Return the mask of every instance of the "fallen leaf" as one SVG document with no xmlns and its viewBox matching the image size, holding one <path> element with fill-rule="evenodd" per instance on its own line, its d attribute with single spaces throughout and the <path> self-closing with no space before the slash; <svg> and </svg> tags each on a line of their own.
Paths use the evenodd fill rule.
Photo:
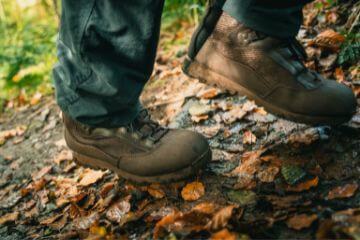
<svg viewBox="0 0 360 240">
<path fill-rule="evenodd" d="M 31 99 L 30 102 L 31 105 L 35 105 L 39 104 L 40 101 L 42 97 L 42 94 L 38 92 L 39 93 L 35 93 Z"/>
<path fill-rule="evenodd" d="M 200 103 L 195 103 L 189 108 L 189 112 L 191 116 L 201 116 L 208 115 L 208 113 L 210 113 L 212 109 L 211 108 L 209 105 L 202 104 Z"/>
<path fill-rule="evenodd" d="M 268 114 L 266 110 L 262 107 L 257 107 L 254 112 L 264 116 Z"/>
<path fill-rule="evenodd" d="M 39 223 L 43 225 L 47 225 L 51 224 L 60 219 L 63 215 L 63 213 L 59 213 L 61 214 L 56 214 L 53 216 L 44 218 L 40 220 L 39 219 Z"/>
<path fill-rule="evenodd" d="M 222 92 L 219 89 L 215 88 L 209 88 L 211 89 L 207 89 L 200 92 L 196 95 L 197 98 L 206 99 L 210 99 L 214 98 L 220 94 Z"/>
<path fill-rule="evenodd" d="M 40 179 L 50 172 L 52 170 L 52 166 L 48 166 L 44 167 L 40 170 L 39 171 L 32 174 L 31 174 L 33 181 L 39 180 Z"/>
<path fill-rule="evenodd" d="M 227 124 L 231 124 L 236 121 L 239 120 L 240 120 L 248 113 L 241 108 L 237 107 L 236 107 L 231 110 L 227 112 L 225 112 L 222 116 L 222 120 Z"/>
<path fill-rule="evenodd" d="M 288 227 L 292 229 L 299 230 L 310 227 L 313 222 L 318 219 L 318 216 L 315 214 L 310 215 L 304 214 L 299 214 L 301 215 L 296 215 L 288 219 L 286 223 Z"/>
<path fill-rule="evenodd" d="M 80 218 L 76 219 L 75 222 L 74 221 L 76 227 L 81 230 L 86 230 L 90 228 L 95 222 L 99 220 L 100 217 L 98 213 L 97 212 L 93 212 L 93 213 L 87 216 Z"/>
<path fill-rule="evenodd" d="M 115 203 L 107 210 L 106 215 L 107 219 L 108 219 L 111 221 L 120 223 L 121 221 L 126 215 L 130 211 L 131 207 L 130 201 L 131 197 L 131 195 L 128 196 Z"/>
<path fill-rule="evenodd" d="M 221 209 L 217 212 L 215 214 L 210 222 L 209 221 L 205 228 L 211 230 L 215 230 L 226 227 L 228 225 L 228 221 L 229 221 L 232 215 L 235 206 L 231 205 L 232 206 L 228 206 Z"/>
<path fill-rule="evenodd" d="M 341 44 L 345 41 L 345 37 L 331 29 L 329 29 L 322 32 L 316 37 L 314 41 L 309 44 L 311 47 L 311 45 L 315 45 L 324 48 L 329 48 L 334 50 L 338 50 L 339 49 Z"/>
<path fill-rule="evenodd" d="M 107 235 L 107 231 L 105 227 L 103 226 L 99 226 L 95 224 L 96 225 L 91 226 L 89 232 L 92 234 L 97 236 L 104 237 Z"/>
<path fill-rule="evenodd" d="M 229 138 L 229 136 L 230 138 L 232 134 L 229 129 L 230 128 L 226 128 L 225 127 L 224 132 L 223 134 L 225 139 Z"/>
<path fill-rule="evenodd" d="M 306 172 L 301 168 L 295 165 L 291 164 L 283 164 L 281 167 L 281 172 L 285 180 L 289 185 L 293 185 L 297 183 L 303 179 L 306 175 Z"/>
<path fill-rule="evenodd" d="M 0 225 L 10 222 L 13 222 L 17 220 L 19 216 L 19 212 L 17 211 L 15 212 L 4 215 L 0 217 Z"/>
<path fill-rule="evenodd" d="M 242 110 L 246 112 L 250 112 L 254 111 L 257 107 L 257 106 L 254 101 L 248 101 L 242 106 Z"/>
<path fill-rule="evenodd" d="M 205 190 L 204 185 L 200 182 L 194 182 L 187 184 L 182 190 L 181 194 L 184 200 L 189 201 L 193 201 L 197 200 L 205 194 Z"/>
<path fill-rule="evenodd" d="M 100 170 L 95 170 L 87 168 L 87 170 L 86 168 L 82 174 L 81 173 L 80 179 L 81 179 L 79 183 L 77 184 L 80 186 L 87 186 L 91 185 L 95 183 L 101 179 L 102 179 L 105 174 L 105 172 Z"/>
<path fill-rule="evenodd" d="M 266 182 L 268 183 L 273 182 L 275 178 L 279 172 L 280 170 L 279 168 L 274 166 L 271 166 L 261 171 L 257 174 L 258 179 L 262 182 Z"/>
<path fill-rule="evenodd" d="M 110 191 L 114 188 L 115 182 L 108 182 L 110 183 L 106 183 L 102 188 L 100 192 L 100 194 L 102 198 L 106 198 L 106 197 Z"/>
<path fill-rule="evenodd" d="M 151 184 L 148 188 L 147 186 L 147 191 L 148 191 L 150 195 L 157 199 L 161 199 L 165 197 L 165 195 L 164 191 L 160 189 L 159 185 L 155 184 Z"/>
<path fill-rule="evenodd" d="M 293 192 L 300 192 L 308 190 L 313 187 L 315 187 L 317 186 L 319 181 L 319 177 L 317 175 L 316 177 L 312 179 L 305 182 L 299 184 L 295 186 L 287 186 L 286 191 Z"/>
<path fill-rule="evenodd" d="M 258 151 L 245 152 L 242 156 L 241 162 L 240 162 L 238 167 L 237 167 L 231 172 L 224 175 L 226 176 L 233 177 L 237 177 L 238 179 L 238 183 L 236 186 L 237 189 L 240 189 L 244 188 L 248 189 L 253 188 L 256 183 L 254 182 L 255 176 L 255 175 L 258 171 L 261 165 L 261 161 L 260 157 L 264 150 L 256 150 Z"/>
<path fill-rule="evenodd" d="M 63 150 L 55 157 L 54 162 L 59 165 L 61 164 L 61 162 L 69 160 L 67 161 L 69 161 L 73 159 L 73 156 L 72 151 L 66 149 L 64 150 Z"/>
<path fill-rule="evenodd" d="M 209 117 L 208 115 L 199 115 L 197 116 L 193 116 L 192 115 L 191 120 L 197 123 L 202 122 L 200 121 L 204 121 L 210 118 Z"/>
<path fill-rule="evenodd" d="M 229 232 L 228 229 L 224 229 L 220 231 L 212 234 L 210 238 L 210 240 L 234 240 L 238 239 L 235 233 Z"/>
<path fill-rule="evenodd" d="M 343 83 L 345 80 L 345 75 L 343 70 L 342 67 L 337 67 L 339 68 L 336 68 L 335 72 L 335 76 L 336 80 L 340 83 Z"/>
<path fill-rule="evenodd" d="M 254 144 L 256 143 L 256 139 L 257 139 L 255 135 L 249 130 L 245 132 L 243 136 L 243 144 L 250 144 L 248 145 Z"/>
<path fill-rule="evenodd" d="M 227 196 L 230 201 L 239 204 L 240 206 L 255 205 L 257 201 L 257 196 L 255 192 L 248 190 L 232 190 L 228 192 L 227 191 Z"/>
<path fill-rule="evenodd" d="M 198 212 L 210 215 L 211 214 L 213 214 L 217 209 L 218 208 L 216 204 L 211 202 L 204 202 L 199 204 L 192 208 L 194 209 L 191 210 Z"/>
<path fill-rule="evenodd" d="M 344 186 L 340 186 L 336 187 L 329 192 L 327 198 L 327 199 L 331 200 L 334 199 L 347 198 L 352 197 L 357 190 L 358 189 L 358 185 L 356 184 L 347 184 Z"/>
</svg>

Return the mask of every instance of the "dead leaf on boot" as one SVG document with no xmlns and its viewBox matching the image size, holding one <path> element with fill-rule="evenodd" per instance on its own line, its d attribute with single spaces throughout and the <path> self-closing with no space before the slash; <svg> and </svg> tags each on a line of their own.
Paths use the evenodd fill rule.
<svg viewBox="0 0 360 240">
<path fill-rule="evenodd" d="M 13 222 L 17 220 L 19 216 L 19 212 L 17 211 L 15 212 L 4 215 L 0 217 L 0 225 L 10 222 Z"/>
<path fill-rule="evenodd" d="M 318 216 L 315 214 L 310 215 L 304 214 L 299 214 L 301 215 L 296 215 L 288 219 L 286 223 L 288 227 L 292 229 L 299 230 L 310 227 L 313 222 L 318 219 Z"/>
<path fill-rule="evenodd" d="M 228 231 L 228 229 L 224 229 L 220 231 L 212 234 L 210 238 L 212 240 L 236 240 L 237 238 L 236 234 Z"/>
<path fill-rule="evenodd" d="M 328 193 L 327 199 L 329 200 L 343 198 L 347 198 L 352 197 L 357 190 L 358 189 L 358 185 L 356 184 L 348 184 L 344 186 L 340 186 L 336 187 Z"/>
<path fill-rule="evenodd" d="M 187 184 L 184 188 L 183 188 L 181 193 L 182 197 L 185 201 L 193 201 L 197 200 L 202 197 L 205 193 L 205 189 L 204 185 L 200 182 L 196 182 L 198 181 Z"/>
<path fill-rule="evenodd" d="M 105 174 L 105 172 L 100 170 L 95 170 L 87 168 L 86 168 L 82 174 L 80 176 L 81 181 L 77 184 L 80 186 L 89 186 L 97 182 L 101 179 L 102 179 Z"/>
</svg>

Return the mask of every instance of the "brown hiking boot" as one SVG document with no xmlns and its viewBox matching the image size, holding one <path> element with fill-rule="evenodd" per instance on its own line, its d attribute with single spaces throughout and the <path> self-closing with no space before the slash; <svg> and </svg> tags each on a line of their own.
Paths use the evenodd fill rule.
<svg viewBox="0 0 360 240">
<path fill-rule="evenodd" d="M 301 45 L 294 39 L 276 39 L 254 31 L 246 27 L 223 11 L 214 7 L 210 7 L 206 16 L 194 35 L 190 47 L 188 55 L 183 67 L 184 72 L 190 76 L 204 81 L 247 96 L 258 104 L 263 106 L 270 112 L 293 121 L 317 125 L 322 124 L 336 125 L 348 121 L 356 111 L 356 100 L 350 88 L 331 80 L 326 80 L 318 74 L 307 69 L 303 64 L 306 54 Z"/>
<path fill-rule="evenodd" d="M 192 176 L 211 159 L 211 151 L 205 138 L 199 134 L 194 132 L 183 130 L 171 130 L 160 127 L 157 123 L 151 121 L 147 111 L 143 110 L 134 122 L 128 126 L 114 129 L 99 128 L 86 126 L 75 121 L 64 115 L 65 135 L 65 139 L 69 147 L 74 153 L 74 157 L 79 164 L 95 168 L 110 169 L 125 178 L 133 181 L 145 183 L 177 181 Z"/>
</svg>

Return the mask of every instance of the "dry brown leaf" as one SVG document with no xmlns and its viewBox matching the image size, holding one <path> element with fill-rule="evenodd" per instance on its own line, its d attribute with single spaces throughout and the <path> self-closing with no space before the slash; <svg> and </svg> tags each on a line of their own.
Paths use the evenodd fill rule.
<svg viewBox="0 0 360 240">
<path fill-rule="evenodd" d="M 228 231 L 228 229 L 224 229 L 211 235 L 210 239 L 213 240 L 236 240 L 237 238 L 236 234 Z"/>
<path fill-rule="evenodd" d="M 347 184 L 344 186 L 340 186 L 336 187 L 329 192 L 327 198 L 328 199 L 330 200 L 335 199 L 352 197 L 357 190 L 358 189 L 358 185 L 356 184 Z"/>
<path fill-rule="evenodd" d="M 201 203 L 195 206 L 192 210 L 198 212 L 205 214 L 207 214 L 209 215 L 214 213 L 218 207 L 215 203 L 209 202 L 203 202 L 205 203 Z"/>
<path fill-rule="evenodd" d="M 236 107 L 231 110 L 227 112 L 222 115 L 222 120 L 227 124 L 231 124 L 236 121 L 239 120 L 243 119 L 243 117 L 248 113 L 241 108 L 237 107 Z"/>
<path fill-rule="evenodd" d="M 232 134 L 231 133 L 229 129 L 230 128 L 225 128 L 224 131 L 223 135 L 224 133 L 224 137 L 225 139 L 231 137 Z"/>
<path fill-rule="evenodd" d="M 335 73 L 335 77 L 338 82 L 341 83 L 345 81 L 345 75 L 343 70 L 342 67 L 338 67 L 337 69 L 336 67 Z"/>
<path fill-rule="evenodd" d="M 308 190 L 313 187 L 315 187 L 317 186 L 319 181 L 319 177 L 317 175 L 316 177 L 312 179 L 305 182 L 299 184 L 295 186 L 292 186 L 288 185 L 286 189 L 286 191 L 293 192 L 302 192 Z"/>
<path fill-rule="evenodd" d="M 324 48 L 329 48 L 334 50 L 338 50 L 341 44 L 345 41 L 345 37 L 331 29 L 329 29 L 320 33 L 316 38 L 310 45 L 315 45 Z"/>
<path fill-rule="evenodd" d="M 225 174 L 225 176 L 234 177 L 238 177 L 238 183 L 236 184 L 236 188 L 239 189 L 245 188 L 248 189 L 255 187 L 256 184 L 254 180 L 255 179 L 255 175 L 258 171 L 260 167 L 261 163 L 260 155 L 265 151 L 263 150 L 258 150 L 256 151 L 246 152 L 242 155 L 242 159 L 238 167 L 235 168 L 232 172 Z"/>
<path fill-rule="evenodd" d="M 165 195 L 164 191 L 159 188 L 161 187 L 157 184 L 152 184 L 146 188 L 148 189 L 147 190 L 150 195 L 157 199 L 161 199 L 165 197 Z"/>
<path fill-rule="evenodd" d="M 99 214 L 100 213 L 94 212 L 93 213 L 87 216 L 80 218 L 76 219 L 75 221 L 75 225 L 78 229 L 82 230 L 86 230 L 90 228 L 93 224 L 99 220 L 100 217 Z"/>
<path fill-rule="evenodd" d="M 254 111 L 257 107 L 257 106 L 254 101 L 248 101 L 242 106 L 242 110 L 246 112 L 250 112 Z"/>
<path fill-rule="evenodd" d="M 66 149 L 64 150 L 63 150 L 55 157 L 54 162 L 59 165 L 60 165 L 61 162 L 69 160 L 69 161 L 73 159 L 73 155 L 71 150 Z"/>
<path fill-rule="evenodd" d="M 257 139 L 255 135 L 249 130 L 245 132 L 243 136 L 243 144 L 247 144 L 252 145 L 250 144 L 255 144 Z"/>
<path fill-rule="evenodd" d="M 215 88 L 209 88 L 211 89 L 206 89 L 200 92 L 196 95 L 197 98 L 206 99 L 210 99 L 214 98 L 220 94 L 222 92 L 219 89 Z"/>
<path fill-rule="evenodd" d="M 206 228 L 211 230 L 215 230 L 226 227 L 228 225 L 228 221 L 229 221 L 232 215 L 235 206 L 231 205 L 232 206 L 228 206 L 221 209 L 217 212 L 215 214 L 212 219 L 206 226 Z"/>
<path fill-rule="evenodd" d="M 262 107 L 257 107 L 254 112 L 256 113 L 260 113 L 259 114 L 264 116 L 268 114 L 266 110 Z"/>
<path fill-rule="evenodd" d="M 258 179 L 262 182 L 266 182 L 268 183 L 273 182 L 277 174 L 279 173 L 280 169 L 278 167 L 274 166 L 271 166 L 261 171 L 257 174 Z"/>
<path fill-rule="evenodd" d="M 19 216 L 19 212 L 17 211 L 15 212 L 4 215 L 0 217 L 0 225 L 10 222 L 13 222 L 17 220 Z"/>
<path fill-rule="evenodd" d="M 60 219 L 63 215 L 63 213 L 59 213 L 61 214 L 57 214 L 53 216 L 45 218 L 40 220 L 39 223 L 43 225 L 47 225 L 51 224 Z"/>
<path fill-rule="evenodd" d="M 43 168 L 40 171 L 36 172 L 31 175 L 33 180 L 34 181 L 38 180 L 45 176 L 47 174 L 52 170 L 52 166 L 47 166 Z"/>
<path fill-rule="evenodd" d="M 100 170 L 95 170 L 87 168 L 87 170 L 86 168 L 82 174 L 81 173 L 80 179 L 81 179 L 79 183 L 77 184 L 80 186 L 87 186 L 91 185 L 95 183 L 101 179 L 102 179 L 105 174 L 105 172 Z"/>
<path fill-rule="evenodd" d="M 102 188 L 100 192 L 100 194 L 102 198 L 106 198 L 106 197 L 110 191 L 114 188 L 115 184 L 115 182 L 108 182 L 110 183 L 106 183 Z"/>
<path fill-rule="evenodd" d="M 310 215 L 304 214 L 299 214 L 301 215 L 296 215 L 288 219 L 286 223 L 288 227 L 292 229 L 299 230 L 310 227 L 313 222 L 318 219 L 318 216 L 315 214 Z"/>
<path fill-rule="evenodd" d="M 39 214 L 39 210 L 38 210 L 37 206 L 34 206 L 33 208 L 28 211 L 26 211 L 24 215 L 25 215 L 25 218 L 32 218 L 38 215 Z"/>
<path fill-rule="evenodd" d="M 183 187 L 181 194 L 184 200 L 189 201 L 193 201 L 197 200 L 205 194 L 205 189 L 204 185 L 200 182 L 196 182 L 198 181 L 187 184 L 184 188 Z"/>
<path fill-rule="evenodd" d="M 114 222 L 120 223 L 122 220 L 130 210 L 131 209 L 130 198 L 131 200 L 131 195 L 128 196 L 115 203 L 107 210 L 106 215 L 107 219 Z"/>
<path fill-rule="evenodd" d="M 200 121 L 204 121 L 210 118 L 209 117 L 206 113 L 206 115 L 202 115 L 194 116 L 191 117 L 191 120 L 197 123 L 202 122 Z"/>
</svg>

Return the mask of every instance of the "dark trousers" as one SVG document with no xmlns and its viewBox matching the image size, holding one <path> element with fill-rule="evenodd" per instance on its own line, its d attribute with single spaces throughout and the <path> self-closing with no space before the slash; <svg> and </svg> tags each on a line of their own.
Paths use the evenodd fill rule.
<svg viewBox="0 0 360 240">
<path fill-rule="evenodd" d="M 61 24 L 58 42 L 58 62 L 54 69 L 54 76 L 57 102 L 62 110 L 75 120 L 90 125 L 104 127 L 116 127 L 130 123 L 135 118 L 141 107 L 138 100 L 142 90 L 152 72 L 159 36 L 161 15 L 164 4 L 164 0 L 62 0 L 62 13 Z M 302 22 L 302 7 L 312 0 L 226 0 L 217 0 L 216 4 L 229 14 L 251 28 L 275 37 L 292 37 L 296 35 Z"/>
</svg>

